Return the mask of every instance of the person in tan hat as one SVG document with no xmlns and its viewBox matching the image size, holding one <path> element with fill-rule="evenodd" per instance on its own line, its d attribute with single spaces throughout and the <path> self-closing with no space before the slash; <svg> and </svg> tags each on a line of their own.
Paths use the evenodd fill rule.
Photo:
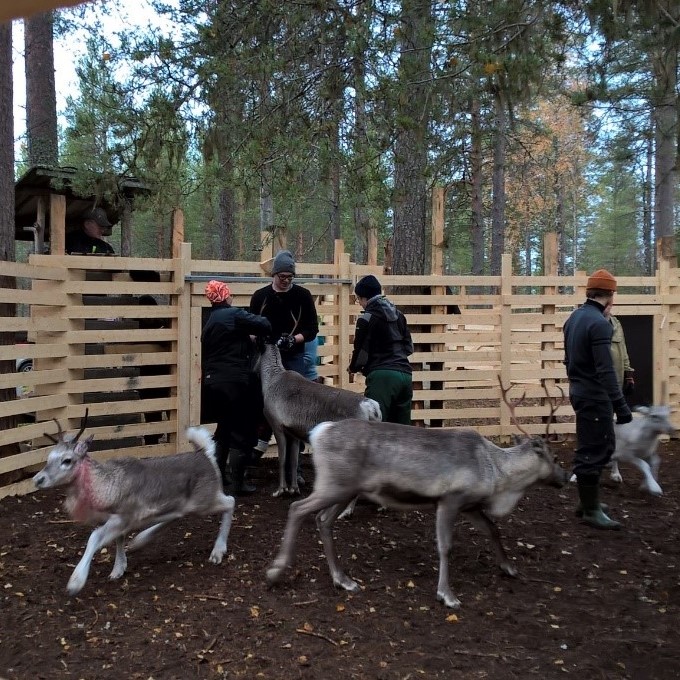
<svg viewBox="0 0 680 680">
<path fill-rule="evenodd" d="M 618 382 L 613 363 L 611 349 L 613 329 L 605 315 L 605 310 L 611 307 L 617 287 L 616 279 L 605 268 L 594 272 L 587 280 L 585 303 L 571 314 L 564 325 L 565 362 L 569 384 L 569 396 L 576 415 L 576 429 L 577 443 L 572 470 L 576 476 L 580 503 L 577 513 L 585 523 L 600 529 L 620 529 L 621 524 L 609 517 L 599 499 L 600 473 L 610 460 L 615 448 L 614 413 L 618 424 L 632 421 L 632 415 Z"/>
<path fill-rule="evenodd" d="M 82 227 L 67 234 L 65 241 L 65 250 L 67 254 L 82 254 L 115 255 L 115 250 L 103 237 L 111 234 L 111 224 L 105 211 L 100 207 L 93 207 L 84 212 Z"/>
</svg>

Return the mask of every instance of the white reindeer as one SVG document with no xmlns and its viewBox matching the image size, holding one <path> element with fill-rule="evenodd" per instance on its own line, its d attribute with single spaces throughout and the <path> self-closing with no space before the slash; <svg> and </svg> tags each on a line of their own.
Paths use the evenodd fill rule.
<svg viewBox="0 0 680 680">
<path fill-rule="evenodd" d="M 631 422 L 615 426 L 616 448 L 612 457 L 610 477 L 613 481 L 622 482 L 622 478 L 618 466 L 618 462 L 628 462 L 634 464 L 642 473 L 644 477 L 641 488 L 654 495 L 662 495 L 663 491 L 658 482 L 658 475 L 660 464 L 660 458 L 657 452 L 660 435 L 671 435 L 675 433 L 675 429 L 670 420 L 671 409 L 667 406 L 639 406 L 634 409 L 636 414 Z"/>
<path fill-rule="evenodd" d="M 334 548 L 332 530 L 333 523 L 350 500 L 360 494 L 381 505 L 405 509 L 436 507 L 436 534 L 439 557 L 439 575 L 436 598 L 449 607 L 457 608 L 461 604 L 449 586 L 448 562 L 454 521 L 459 512 L 464 512 L 478 528 L 489 536 L 501 570 L 511 577 L 516 573 L 503 548 L 498 530 L 490 517 L 503 517 L 510 513 L 530 486 L 539 482 L 561 487 L 569 476 L 551 456 L 546 438 L 528 436 L 518 445 L 505 449 L 496 445 L 475 431 L 434 429 L 388 423 L 346 420 L 338 422 L 326 422 L 315 427 L 310 436 L 316 475 L 312 495 L 291 504 L 280 550 L 267 572 L 269 584 L 277 583 L 294 560 L 294 544 L 304 517 L 318 512 L 316 519 L 333 583 L 350 592 L 359 592 L 359 585 L 344 573 L 339 565 Z M 555 411 L 553 407 L 548 425 Z"/>
<path fill-rule="evenodd" d="M 186 433 L 194 448 L 193 452 L 154 458 L 122 458 L 99 462 L 89 456 L 88 449 L 93 437 L 78 441 L 85 428 L 87 411 L 76 436 L 65 435 L 57 420 L 58 437 L 45 433 L 55 444 L 49 454 L 45 467 L 33 477 L 38 489 L 66 486 L 65 508 L 75 521 L 90 523 L 104 523 L 91 533 L 84 554 L 69 579 L 67 590 L 70 595 L 76 595 L 85 585 L 93 557 L 103 546 L 116 541 L 116 557 L 109 579 L 118 579 L 125 573 L 127 562 L 123 539 L 131 531 L 141 529 L 128 547 L 131 551 L 143 547 L 168 523 L 189 514 L 223 513 L 221 523 L 210 557 L 211 563 L 220 564 L 226 552 L 235 503 L 234 498 L 223 493 L 221 478 L 215 459 L 215 445 L 208 431 L 202 428 L 189 428 Z"/>
<path fill-rule="evenodd" d="M 307 442 L 309 432 L 318 424 L 325 421 L 336 421 L 353 418 L 369 421 L 381 421 L 380 406 L 376 401 L 354 392 L 310 381 L 296 372 L 284 369 L 278 347 L 273 344 L 266 344 L 259 360 L 259 366 L 264 404 L 264 414 L 271 427 L 277 442 L 279 469 L 279 485 L 273 495 L 277 497 L 286 492 L 294 494 L 299 493 L 296 473 L 301 439 Z"/>
</svg>

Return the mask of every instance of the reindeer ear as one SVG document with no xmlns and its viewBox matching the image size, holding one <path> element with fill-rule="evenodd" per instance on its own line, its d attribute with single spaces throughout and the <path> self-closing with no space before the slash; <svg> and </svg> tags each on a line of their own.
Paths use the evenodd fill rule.
<svg viewBox="0 0 680 680">
<path fill-rule="evenodd" d="M 88 453 L 89 447 L 94 438 L 92 434 L 84 440 L 78 442 L 75 447 L 74 452 L 78 457 L 84 457 Z"/>
</svg>

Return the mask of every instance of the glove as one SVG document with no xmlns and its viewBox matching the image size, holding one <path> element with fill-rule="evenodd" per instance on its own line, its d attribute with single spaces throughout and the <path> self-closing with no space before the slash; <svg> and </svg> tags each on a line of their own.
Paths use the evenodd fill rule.
<svg viewBox="0 0 680 680">
<path fill-rule="evenodd" d="M 624 371 L 624 379 L 622 389 L 624 395 L 627 396 L 631 395 L 635 391 L 634 371 Z"/>
<path fill-rule="evenodd" d="M 279 339 L 276 344 L 281 352 L 290 352 L 296 344 L 295 337 L 289 334 L 283 334 Z"/>
<path fill-rule="evenodd" d="M 616 401 L 613 405 L 616 416 L 616 424 L 623 424 L 628 423 L 632 421 L 632 413 L 628 405 L 623 397 L 621 399 Z"/>
</svg>

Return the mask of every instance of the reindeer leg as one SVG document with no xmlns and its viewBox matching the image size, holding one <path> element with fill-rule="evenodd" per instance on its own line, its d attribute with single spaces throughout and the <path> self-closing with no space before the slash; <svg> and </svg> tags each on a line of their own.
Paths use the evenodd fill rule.
<svg viewBox="0 0 680 680">
<path fill-rule="evenodd" d="M 619 469 L 617 460 L 615 459 L 610 461 L 609 465 L 610 467 L 610 478 L 614 481 L 618 483 L 622 483 L 622 477 Z"/>
<path fill-rule="evenodd" d="M 313 492 L 309 497 L 291 503 L 289 512 L 282 542 L 278 553 L 265 575 L 270 585 L 279 581 L 285 571 L 293 562 L 295 541 L 303 520 L 307 515 L 317 512 L 334 504 L 340 500 L 318 495 Z"/>
<path fill-rule="evenodd" d="M 450 499 L 443 498 L 437 503 L 436 518 L 436 534 L 439 558 L 439 575 L 437 589 L 437 600 L 443 602 L 447 607 L 456 608 L 460 607 L 460 602 L 451 589 L 449 583 L 449 568 L 448 561 L 452 546 L 453 523 L 458 512 L 458 505 Z"/>
<path fill-rule="evenodd" d="M 90 536 L 84 554 L 73 572 L 67 584 L 67 592 L 72 596 L 76 595 L 84 586 L 87 580 L 91 563 L 94 556 L 101 548 L 115 540 L 125 535 L 130 528 L 120 515 L 112 515 L 103 525 L 95 529 Z"/>
<path fill-rule="evenodd" d="M 317 514 L 316 523 L 319 530 L 323 545 L 326 558 L 334 585 L 342 588 L 350 592 L 359 592 L 360 588 L 358 584 L 344 573 L 339 564 L 334 547 L 334 543 L 332 533 L 332 526 L 345 507 L 346 501 L 336 504 L 329 508 L 322 510 Z"/>
<path fill-rule="evenodd" d="M 494 553 L 501 570 L 507 575 L 513 577 L 517 575 L 517 569 L 511 564 L 503 547 L 502 544 L 499 530 L 489 517 L 481 510 L 473 510 L 466 513 L 476 528 L 487 535 L 491 541 Z"/>
<path fill-rule="evenodd" d="M 220 492 L 215 505 L 209 512 L 223 512 L 218 534 L 209 559 L 212 564 L 220 564 L 227 549 L 227 543 L 233 517 L 233 513 L 235 505 L 235 499 Z"/>
<path fill-rule="evenodd" d="M 299 485 L 297 479 L 298 462 L 299 458 L 300 441 L 296 438 L 290 438 L 290 445 L 288 449 L 288 460 L 291 478 L 291 483 L 288 488 L 288 493 L 295 495 L 299 495 Z"/>
<path fill-rule="evenodd" d="M 287 488 L 286 476 L 287 438 L 283 431 L 274 431 L 278 452 L 279 482 L 277 490 L 273 493 L 273 497 L 278 497 L 285 493 Z"/>
<path fill-rule="evenodd" d="M 120 578 L 125 573 L 127 566 L 127 560 L 124 547 L 124 538 L 121 536 L 116 539 L 116 555 L 114 565 L 108 579 L 114 580 Z"/>
<path fill-rule="evenodd" d="M 635 457 L 632 461 L 644 475 L 644 480 L 641 487 L 642 488 L 652 494 L 659 496 L 663 494 L 663 490 L 662 489 L 654 477 L 652 469 L 646 461 L 640 458 Z"/>
<path fill-rule="evenodd" d="M 128 551 L 133 552 L 145 546 L 163 529 L 169 524 L 169 520 L 165 522 L 159 522 L 140 532 L 132 539 L 128 546 Z"/>
</svg>

